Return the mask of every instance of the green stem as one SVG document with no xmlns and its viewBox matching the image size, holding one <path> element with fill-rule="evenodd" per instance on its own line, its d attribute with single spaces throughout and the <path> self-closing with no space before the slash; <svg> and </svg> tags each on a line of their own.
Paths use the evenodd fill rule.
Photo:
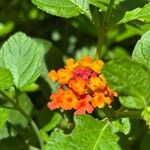
<svg viewBox="0 0 150 150">
<path fill-rule="evenodd" d="M 6 93 L 1 90 L 0 89 L 0 94 L 9 102 L 13 105 L 14 109 L 19 111 L 28 121 L 36 135 L 39 142 L 41 148 L 42 148 L 43 142 L 41 138 L 39 130 L 36 124 L 28 114 L 17 104 L 19 103 L 14 102 L 13 99 L 10 98 Z"/>
<path fill-rule="evenodd" d="M 97 53 L 98 57 L 101 57 L 102 53 L 101 55 L 102 51 L 103 44 L 105 37 L 105 36 L 108 30 L 107 27 L 108 22 L 110 18 L 111 13 L 113 8 L 113 3 L 114 5 L 115 0 L 110 0 L 110 2 L 106 13 L 105 14 L 102 24 L 100 28 L 99 35 L 98 34 L 97 48 Z"/>
</svg>

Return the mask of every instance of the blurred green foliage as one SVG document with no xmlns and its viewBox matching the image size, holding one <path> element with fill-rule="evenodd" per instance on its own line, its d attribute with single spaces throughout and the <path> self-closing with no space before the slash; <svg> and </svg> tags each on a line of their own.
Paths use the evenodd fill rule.
<svg viewBox="0 0 150 150">
<path fill-rule="evenodd" d="M 53 46 L 59 50 L 63 55 L 74 56 L 75 50 L 80 49 L 83 47 L 91 48 L 91 47 L 96 45 L 97 35 L 96 29 L 94 28 L 92 24 L 85 16 L 81 15 L 75 18 L 67 19 L 62 18 L 50 15 L 40 10 L 32 4 L 30 0 L 26 0 L 22 1 L 18 0 L 14 0 L 10 1 L 8 6 L 8 1 L 1 0 L 0 5 L 0 43 L 2 44 L 9 36 L 17 31 L 22 31 L 33 37 L 37 37 L 41 38 L 46 39 L 52 42 Z M 110 50 L 118 46 L 125 49 L 130 54 L 132 49 L 140 35 L 149 29 L 149 25 L 145 25 L 138 27 L 139 23 L 135 24 L 121 25 L 115 26 L 108 32 L 107 37 L 105 44 Z M 134 5 L 132 9 L 136 7 Z M 145 3 L 143 1 L 143 6 Z"/>
</svg>

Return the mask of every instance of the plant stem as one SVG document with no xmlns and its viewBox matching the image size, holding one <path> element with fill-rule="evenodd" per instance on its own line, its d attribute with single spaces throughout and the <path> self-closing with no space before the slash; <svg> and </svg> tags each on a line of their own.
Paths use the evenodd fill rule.
<svg viewBox="0 0 150 150">
<path fill-rule="evenodd" d="M 105 14 L 104 18 L 102 22 L 98 36 L 97 47 L 97 53 L 98 57 L 101 57 L 102 53 L 101 55 L 102 51 L 103 44 L 105 37 L 105 36 L 108 30 L 107 27 L 108 22 L 112 11 L 113 5 L 115 1 L 116 0 L 110 0 L 110 2 L 106 13 Z"/>
<path fill-rule="evenodd" d="M 0 89 L 0 94 L 9 102 L 12 104 L 14 109 L 19 111 L 27 120 L 31 126 L 36 135 L 39 142 L 41 148 L 42 148 L 43 142 L 41 138 L 39 130 L 35 122 L 34 123 L 34 119 L 33 121 L 32 118 L 20 107 L 18 103 L 14 102 L 15 101 L 6 94 L 6 93 L 1 90 Z"/>
</svg>

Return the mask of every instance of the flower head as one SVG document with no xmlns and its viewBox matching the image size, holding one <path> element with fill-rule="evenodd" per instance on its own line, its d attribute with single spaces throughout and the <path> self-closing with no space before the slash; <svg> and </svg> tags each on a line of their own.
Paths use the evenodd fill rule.
<svg viewBox="0 0 150 150">
<path fill-rule="evenodd" d="M 96 108 L 102 108 L 106 105 L 111 105 L 114 96 L 117 96 L 117 93 L 113 92 L 108 86 L 104 77 L 101 73 L 101 70 L 104 64 L 105 63 L 101 60 L 97 60 L 99 59 L 93 61 L 90 57 L 84 57 L 80 60 L 76 62 L 73 58 L 67 60 L 66 65 L 65 67 L 58 70 L 59 71 L 51 70 L 48 74 L 49 78 L 53 80 L 54 82 L 58 82 L 60 86 L 57 92 L 52 94 L 50 97 L 51 101 L 47 104 L 50 109 L 53 110 L 59 108 L 66 110 L 71 110 L 71 109 L 75 110 L 75 114 L 79 114 L 92 113 L 95 107 Z"/>
</svg>

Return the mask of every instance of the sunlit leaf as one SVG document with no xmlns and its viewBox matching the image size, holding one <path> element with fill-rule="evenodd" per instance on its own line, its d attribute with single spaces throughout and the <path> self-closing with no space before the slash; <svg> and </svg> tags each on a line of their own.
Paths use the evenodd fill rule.
<svg viewBox="0 0 150 150">
<path fill-rule="evenodd" d="M 118 132 L 123 132 L 124 134 L 128 134 L 130 131 L 130 123 L 129 118 L 123 118 L 119 119 L 112 121 L 112 129 L 115 133 Z"/>
<path fill-rule="evenodd" d="M 121 103 L 126 107 L 132 108 L 136 108 L 140 109 L 147 105 L 150 101 L 150 91 L 149 93 L 150 85 L 150 76 L 146 69 L 141 65 L 135 62 L 128 59 L 118 59 L 120 60 L 115 60 L 111 61 L 104 66 L 103 73 L 107 80 L 109 84 L 115 91 L 119 92 L 119 96 L 122 98 Z"/>
<path fill-rule="evenodd" d="M 44 150 L 52 150 L 50 149 L 57 150 L 59 149 L 64 150 L 80 150 L 78 149 L 82 148 L 82 150 L 105 150 L 103 149 L 110 150 L 120 150 L 120 148 L 117 142 L 118 141 L 118 137 L 112 131 L 109 122 L 106 120 L 102 121 L 96 120 L 90 116 L 86 115 L 82 115 L 84 116 L 79 116 L 75 117 L 75 120 L 76 126 L 72 133 L 68 135 L 69 134 L 65 135 L 61 130 L 55 130 L 50 137 L 49 141 L 47 143 L 44 147 Z"/>
<path fill-rule="evenodd" d="M 22 89 L 27 86 L 28 86 L 34 82 L 39 76 L 41 72 L 42 67 L 43 51 L 44 48 L 41 43 L 34 40 L 29 37 L 23 33 L 19 32 L 9 38 L 3 45 L 0 51 L 0 66 L 8 68 L 11 72 L 13 76 L 14 80 L 14 84 L 19 88 Z"/>
<path fill-rule="evenodd" d="M 51 13 L 50 14 L 62 17 L 70 18 L 71 17 L 76 16 L 82 13 L 82 12 L 81 8 L 76 5 L 69 0 L 62 0 L 64 1 L 60 0 L 32 0 L 32 1 L 36 6 L 37 4 L 37 7 L 47 12 L 47 13 Z"/>
<path fill-rule="evenodd" d="M 0 68 L 0 89 L 7 89 L 11 87 L 13 83 L 13 78 L 11 73 L 8 69 L 2 68 Z"/>
<path fill-rule="evenodd" d="M 144 64 L 144 65 L 150 69 L 150 31 L 149 31 L 145 33 L 137 43 L 134 49 L 132 56 L 132 58 L 140 63 Z"/>
<path fill-rule="evenodd" d="M 143 8 L 137 8 L 133 10 L 129 11 L 126 12 L 124 16 L 120 21 L 119 23 L 124 23 L 134 20 L 138 20 L 144 22 L 150 22 L 150 10 L 149 12 L 150 7 L 150 3 L 146 4 Z"/>
</svg>

